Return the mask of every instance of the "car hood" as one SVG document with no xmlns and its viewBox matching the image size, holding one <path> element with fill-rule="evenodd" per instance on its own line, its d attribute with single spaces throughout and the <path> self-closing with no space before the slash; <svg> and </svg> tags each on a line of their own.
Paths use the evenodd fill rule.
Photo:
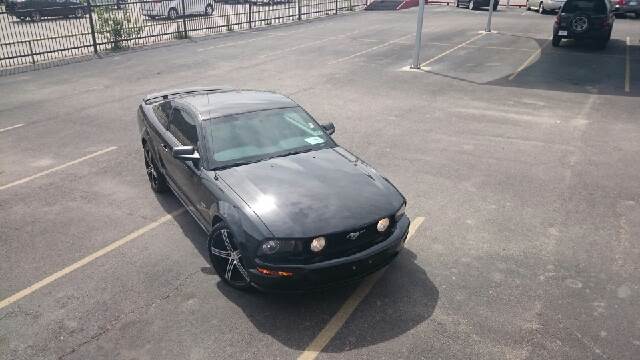
<svg viewBox="0 0 640 360">
<path fill-rule="evenodd" d="M 273 159 L 222 170 L 217 173 L 247 204 L 261 219 L 275 237 L 290 238 L 313 237 L 340 231 L 347 231 L 391 215 L 402 205 L 404 198 L 391 184 L 368 165 L 360 161 L 341 148 L 321 150 Z"/>
</svg>

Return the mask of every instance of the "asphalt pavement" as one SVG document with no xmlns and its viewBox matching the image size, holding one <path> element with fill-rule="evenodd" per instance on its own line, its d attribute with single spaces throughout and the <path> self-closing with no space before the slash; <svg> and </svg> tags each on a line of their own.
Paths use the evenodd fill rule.
<svg viewBox="0 0 640 360">
<path fill-rule="evenodd" d="M 0 359 L 250 359 L 331 358 L 368 359 L 635 359 L 640 353 L 640 189 L 638 182 L 640 171 L 640 19 L 617 19 L 612 40 L 605 51 L 569 41 L 554 49 L 549 42 L 553 18 L 519 9 L 498 10 L 493 21 L 494 33 L 483 33 L 487 12 L 429 5 L 426 12 L 420 71 L 407 70 L 412 56 L 416 9 L 396 12 L 362 12 L 110 55 L 104 58 L 0 78 Z M 155 196 L 147 184 L 135 112 L 144 94 L 166 89 L 212 84 L 279 91 L 293 98 L 321 122 L 334 121 L 336 141 L 377 168 L 406 195 L 414 232 L 403 252 L 385 271 L 352 286 L 311 294 L 270 294 L 238 292 L 219 282 L 206 257 L 206 235 L 172 195 Z M 311 345 L 323 343 L 317 355 Z"/>
</svg>

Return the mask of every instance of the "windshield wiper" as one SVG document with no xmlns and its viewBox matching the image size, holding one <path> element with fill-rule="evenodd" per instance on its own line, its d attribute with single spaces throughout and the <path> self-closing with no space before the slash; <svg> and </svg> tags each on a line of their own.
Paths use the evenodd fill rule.
<svg viewBox="0 0 640 360">
<path fill-rule="evenodd" d="M 228 164 L 219 166 L 214 168 L 213 170 L 222 170 L 230 168 L 235 167 L 246 165 L 259 162 L 264 160 L 266 159 L 257 159 L 259 160 L 245 161 L 241 161 Z"/>
<path fill-rule="evenodd" d="M 297 150 L 291 151 L 284 153 L 276 155 L 266 158 L 267 159 L 271 159 L 273 158 L 284 157 L 299 154 L 309 152 L 315 150 L 312 148 L 306 148 L 308 149 Z"/>
</svg>

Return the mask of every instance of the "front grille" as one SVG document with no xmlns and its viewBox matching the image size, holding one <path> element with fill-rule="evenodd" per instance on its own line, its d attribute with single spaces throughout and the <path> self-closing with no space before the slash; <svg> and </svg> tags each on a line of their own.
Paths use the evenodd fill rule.
<svg viewBox="0 0 640 360">
<path fill-rule="evenodd" d="M 386 239 L 392 233 L 395 226 L 395 221 L 391 220 L 390 225 L 384 233 L 377 232 L 377 221 L 371 224 L 348 231 L 326 235 L 327 243 L 321 254 L 314 254 L 309 251 L 310 259 L 309 263 L 314 263 L 339 258 L 346 257 L 361 252 Z M 310 247 L 306 246 L 307 250 Z"/>
</svg>

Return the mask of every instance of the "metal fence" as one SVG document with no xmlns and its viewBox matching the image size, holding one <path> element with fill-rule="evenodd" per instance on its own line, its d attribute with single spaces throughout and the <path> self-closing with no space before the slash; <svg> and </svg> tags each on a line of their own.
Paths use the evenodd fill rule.
<svg viewBox="0 0 640 360">
<path fill-rule="evenodd" d="M 367 0 L 252 0 L 248 2 L 244 0 L 147 0 L 143 1 L 123 0 L 92 0 L 86 4 L 83 0 L 7 0 L 4 9 L 0 4 L 0 71 L 80 56 L 87 56 L 103 52 L 185 38 L 253 28 L 296 21 L 363 9 Z"/>
</svg>

